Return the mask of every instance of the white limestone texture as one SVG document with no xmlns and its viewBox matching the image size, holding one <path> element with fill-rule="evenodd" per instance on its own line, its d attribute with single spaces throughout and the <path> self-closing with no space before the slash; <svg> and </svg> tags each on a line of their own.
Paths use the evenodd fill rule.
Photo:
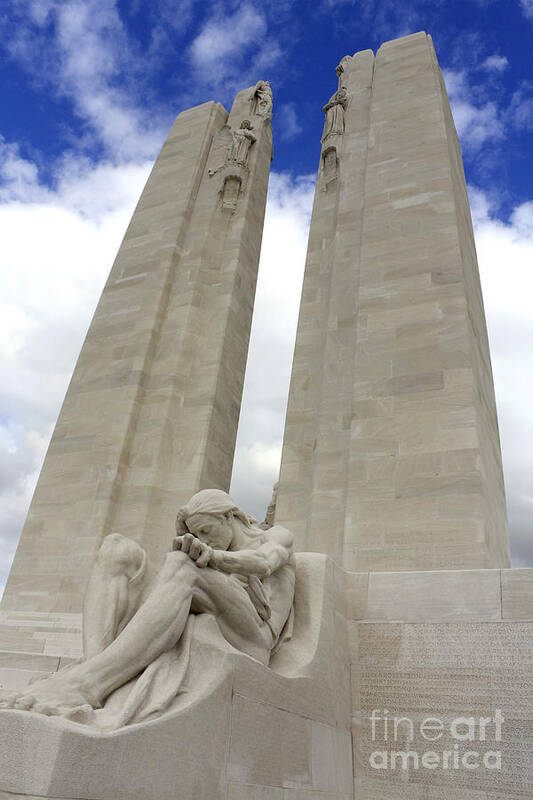
<svg viewBox="0 0 533 800">
<path fill-rule="evenodd" d="M 272 148 L 270 115 L 272 95 L 266 82 L 238 93 L 229 115 L 219 103 L 209 102 L 181 113 L 170 131 L 140 199 L 99 302 L 72 379 L 46 457 L 2 601 L 2 611 L 79 613 L 89 572 L 104 537 L 113 531 L 137 541 L 157 564 L 164 559 L 176 511 L 195 491 L 205 488 L 229 489 L 254 297 Z M 246 119 L 247 145 L 235 160 L 229 150 Z"/>
<path fill-rule="evenodd" d="M 286 422 L 276 519 L 295 533 L 297 550 L 325 552 L 350 570 L 411 570 L 504 567 L 509 565 L 503 477 L 489 352 L 472 228 L 459 146 L 432 40 L 422 32 L 383 44 L 375 56 L 369 49 L 344 58 L 337 69 L 339 88 L 324 109 L 326 114 L 309 241 Z"/>
</svg>

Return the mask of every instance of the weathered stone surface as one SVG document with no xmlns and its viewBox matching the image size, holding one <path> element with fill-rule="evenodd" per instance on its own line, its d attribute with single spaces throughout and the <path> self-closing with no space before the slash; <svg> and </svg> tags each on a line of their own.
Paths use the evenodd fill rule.
<svg viewBox="0 0 533 800">
<path fill-rule="evenodd" d="M 500 620 L 502 615 L 501 604 L 500 570 L 478 570 L 456 571 L 443 570 L 423 572 L 377 572 L 369 574 L 368 591 L 365 615 L 367 619 L 412 621 L 421 620 L 458 620 L 465 621 L 469 619 Z"/>
<path fill-rule="evenodd" d="M 284 792 L 282 788 L 264 786 L 239 784 L 228 784 L 227 793 L 227 800 L 284 800 Z"/>
</svg>

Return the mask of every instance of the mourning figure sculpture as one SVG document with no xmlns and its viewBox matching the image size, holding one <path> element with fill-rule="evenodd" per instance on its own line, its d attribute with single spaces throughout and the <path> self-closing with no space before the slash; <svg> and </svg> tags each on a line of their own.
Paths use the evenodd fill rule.
<svg viewBox="0 0 533 800">
<path fill-rule="evenodd" d="M 101 707 L 112 693 L 148 669 L 151 665 L 178 645 L 191 617 L 200 614 L 212 614 L 224 639 L 238 650 L 267 665 L 282 636 L 293 605 L 295 574 L 292 533 L 279 525 L 266 531 L 236 505 L 227 493 L 213 489 L 197 492 L 178 513 L 175 539 L 162 567 L 154 581 L 150 583 L 147 554 L 139 544 L 116 533 L 106 536 L 98 553 L 87 587 L 84 605 L 84 659 L 6 698 L 2 703 L 4 707 L 62 716 L 77 720 Z"/>
</svg>

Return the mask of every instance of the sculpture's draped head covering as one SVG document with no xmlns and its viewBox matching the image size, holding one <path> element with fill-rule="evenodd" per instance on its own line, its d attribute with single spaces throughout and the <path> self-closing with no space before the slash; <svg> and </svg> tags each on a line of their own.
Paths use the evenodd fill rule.
<svg viewBox="0 0 533 800">
<path fill-rule="evenodd" d="M 206 489 L 198 492 L 179 510 L 176 521 L 176 529 L 178 536 L 189 532 L 186 524 L 186 520 L 196 514 L 212 514 L 214 515 L 225 514 L 229 512 L 243 523 L 247 527 L 252 527 L 257 522 L 254 518 L 248 515 L 238 507 L 230 496 L 226 492 L 216 489 Z"/>
</svg>

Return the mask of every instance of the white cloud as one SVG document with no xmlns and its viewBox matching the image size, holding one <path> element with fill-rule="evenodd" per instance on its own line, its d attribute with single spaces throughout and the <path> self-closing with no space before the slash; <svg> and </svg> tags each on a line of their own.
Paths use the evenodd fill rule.
<svg viewBox="0 0 533 800">
<path fill-rule="evenodd" d="M 44 187 L 40 186 L 38 180 L 38 170 L 36 165 L 20 156 L 19 149 L 16 144 L 6 142 L 0 134 L 0 202 L 8 200 L 18 200 L 23 202 L 30 199 L 46 199 L 49 191 Z"/>
<path fill-rule="evenodd" d="M 523 12 L 525 16 L 529 19 L 533 19 L 533 0 L 520 0 L 520 4 Z"/>
<path fill-rule="evenodd" d="M 72 102 L 75 111 L 112 156 L 119 159 L 142 159 L 154 156 L 162 140 L 162 127 L 138 103 L 139 87 L 134 79 L 138 69 L 138 62 L 113 0 L 22 0 L 14 6 L 18 14 L 18 22 L 10 33 L 7 46 L 12 56 L 41 83 L 47 81 L 58 94 L 68 97 Z"/>
<path fill-rule="evenodd" d="M 267 28 L 265 16 L 250 4 L 246 3 L 239 7 L 233 15 L 225 16 L 217 14 L 206 23 L 201 31 L 191 45 L 191 57 L 196 67 L 200 69 L 207 69 L 215 63 L 219 64 L 224 63 L 229 59 L 240 56 L 243 49 L 248 49 L 263 37 Z"/>
<path fill-rule="evenodd" d="M 515 566 L 533 565 L 533 418 L 531 412 L 531 399 L 533 395 L 533 317 L 531 311 L 531 299 L 533 295 L 533 202 L 525 203 L 515 209 L 507 224 L 491 216 L 491 204 L 481 191 L 474 193 L 473 207 L 477 249 L 489 335 L 500 430 L 512 548 Z"/>
<path fill-rule="evenodd" d="M 470 185 L 468 187 L 468 195 L 472 220 L 474 229 L 480 224 L 486 221 L 492 214 L 496 206 L 496 202 L 491 199 L 487 192 Z"/>
<path fill-rule="evenodd" d="M 23 524 L 51 432 L 51 428 L 44 428 L 42 432 L 21 424 L 10 426 L 0 423 L 0 595 L 8 574 L 19 534 Z"/>
<path fill-rule="evenodd" d="M 509 62 L 507 58 L 503 56 L 497 54 L 493 54 L 485 59 L 482 63 L 480 68 L 490 71 L 501 72 L 505 70 L 509 66 Z"/>
<path fill-rule="evenodd" d="M 517 231 L 519 236 L 523 239 L 533 237 L 533 201 L 529 201 L 516 208 L 512 215 L 512 222 Z M 531 272 L 533 275 L 533 262 L 530 263 Z"/>
<path fill-rule="evenodd" d="M 298 116 L 295 104 L 291 102 L 285 104 L 280 107 L 276 114 L 278 121 L 278 127 L 280 131 L 280 137 L 282 141 L 290 141 L 296 138 L 303 130 L 298 120 Z"/>
<path fill-rule="evenodd" d="M 473 101 L 473 93 L 465 71 L 444 70 L 444 75 L 446 86 L 456 128 L 463 149 L 478 151 L 487 140 L 497 140 L 504 138 L 505 132 L 500 113 L 496 103 L 492 102 L 476 105 Z"/>
<path fill-rule="evenodd" d="M 509 109 L 511 120 L 517 129 L 533 130 L 533 82 L 529 81 L 524 81 L 513 95 Z"/>
<path fill-rule="evenodd" d="M 268 26 L 265 14 L 250 3 L 245 2 L 239 6 L 233 14 L 226 15 L 218 11 L 206 22 L 189 49 L 190 59 L 195 71 L 197 81 L 233 90 L 255 82 L 261 77 L 261 73 L 270 68 L 280 60 L 282 52 L 277 42 L 269 37 L 267 32 Z"/>
</svg>

